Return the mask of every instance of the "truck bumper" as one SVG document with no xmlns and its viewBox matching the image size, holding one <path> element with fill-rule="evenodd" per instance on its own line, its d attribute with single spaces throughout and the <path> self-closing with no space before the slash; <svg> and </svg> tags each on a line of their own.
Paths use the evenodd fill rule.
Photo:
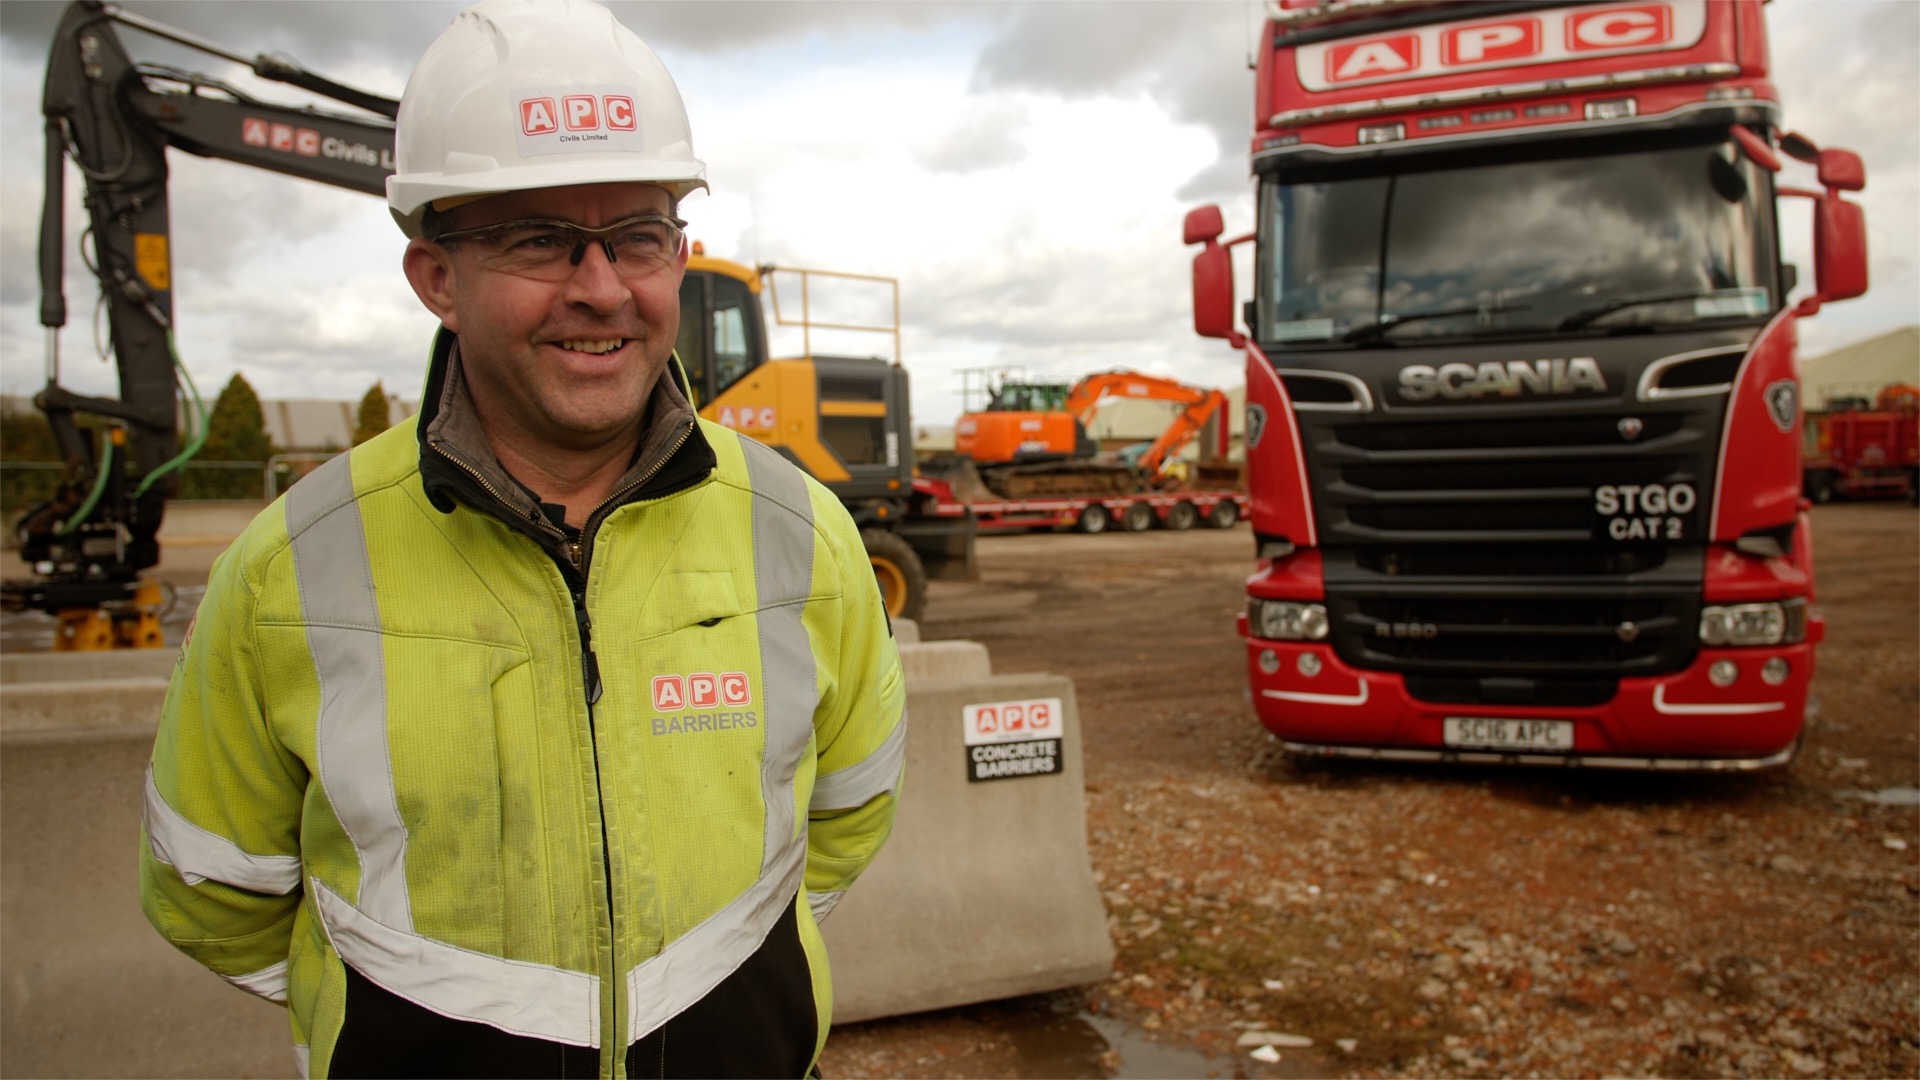
<svg viewBox="0 0 1920 1080">
<path fill-rule="evenodd" d="M 1249 683 L 1259 722 L 1296 753 L 1349 757 L 1646 769 L 1749 770 L 1781 765 L 1792 758 L 1802 730 L 1813 663 L 1813 642 L 1766 648 L 1702 649 L 1690 667 L 1668 676 L 1622 679 L 1612 701 L 1586 708 L 1432 703 L 1412 698 L 1401 675 L 1349 668 L 1328 644 L 1273 641 L 1250 636 L 1243 616 L 1239 625 L 1246 644 Z M 1448 719 L 1547 720 L 1571 723 L 1572 747 L 1564 750 L 1448 744 Z M 1732 660 L 1738 673 L 1729 686 L 1715 686 L 1707 673 L 1718 660 Z M 1778 686 L 1765 683 L 1761 667 L 1775 656 L 1786 661 L 1789 674 Z"/>
</svg>

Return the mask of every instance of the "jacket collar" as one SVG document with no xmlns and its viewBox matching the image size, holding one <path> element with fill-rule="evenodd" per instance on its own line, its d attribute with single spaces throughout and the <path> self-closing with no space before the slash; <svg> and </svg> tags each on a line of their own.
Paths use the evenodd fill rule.
<svg viewBox="0 0 1920 1080">
<path fill-rule="evenodd" d="M 443 327 L 436 332 L 417 430 L 423 486 L 431 503 L 444 513 L 452 513 L 457 503 L 494 515 L 545 543 L 559 539 L 558 530 L 547 523 L 536 498 L 498 463 L 475 411 L 460 360 L 457 337 Z M 659 379 L 645 405 L 641 444 L 629 468 L 614 488 L 616 496 L 601 506 L 587 525 L 589 533 L 610 511 L 635 499 L 659 497 L 683 489 L 705 478 L 717 464 L 714 453 L 701 432 L 681 381 L 678 361 L 667 364 L 668 377 Z"/>
</svg>

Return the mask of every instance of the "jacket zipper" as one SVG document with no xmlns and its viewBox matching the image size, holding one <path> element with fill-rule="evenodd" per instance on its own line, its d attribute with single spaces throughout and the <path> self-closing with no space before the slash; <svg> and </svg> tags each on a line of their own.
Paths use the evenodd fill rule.
<svg viewBox="0 0 1920 1080">
<path fill-rule="evenodd" d="M 604 692 L 600 672 L 591 640 L 592 626 L 586 603 L 587 530 L 582 530 L 582 539 L 565 542 L 567 557 L 573 571 L 568 584 L 581 645 L 584 696 L 588 711 L 590 744 L 593 751 L 595 789 L 602 843 L 603 874 L 610 939 L 616 937 L 610 841 L 607 831 L 607 806 L 598 760 L 597 724 L 593 709 Z M 697 425 L 696 421 L 685 426 L 679 437 L 651 468 L 601 501 L 587 517 L 586 524 L 591 528 L 595 517 L 611 503 L 653 478 L 688 440 Z M 508 505 L 505 497 L 476 469 L 437 441 L 431 444 L 437 452 L 469 474 L 503 507 Z"/>
</svg>

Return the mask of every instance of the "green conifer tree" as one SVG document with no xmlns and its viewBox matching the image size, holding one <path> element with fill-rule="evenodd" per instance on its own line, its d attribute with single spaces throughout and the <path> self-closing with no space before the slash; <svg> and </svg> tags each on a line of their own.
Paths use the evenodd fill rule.
<svg viewBox="0 0 1920 1080">
<path fill-rule="evenodd" d="M 246 461 L 265 462 L 273 455 L 273 447 L 265 429 L 264 415 L 258 396 L 242 375 L 236 373 L 220 393 L 209 416 L 207 441 L 198 457 L 212 461 Z"/>
<path fill-rule="evenodd" d="M 352 440 L 353 446 L 358 446 L 391 427 L 390 403 L 381 382 L 377 381 L 359 403 Z"/>
</svg>

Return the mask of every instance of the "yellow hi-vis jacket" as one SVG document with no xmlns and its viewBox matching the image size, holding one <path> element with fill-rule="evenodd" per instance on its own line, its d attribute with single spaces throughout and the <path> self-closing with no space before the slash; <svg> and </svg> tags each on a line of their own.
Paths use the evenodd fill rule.
<svg viewBox="0 0 1920 1080">
<path fill-rule="evenodd" d="M 537 522 L 513 518 L 534 502 L 523 489 L 482 510 L 423 483 L 422 462 L 460 456 L 409 421 L 315 470 L 258 518 L 216 564 L 167 697 L 147 783 L 141 862 L 142 907 L 167 940 L 232 983 L 289 1006 L 297 1057 L 313 1075 L 801 1075 L 816 1061 L 832 1010 L 827 960 L 816 923 L 884 843 L 905 755 L 904 689 L 895 645 L 859 535 L 837 498 L 764 446 L 694 417 L 665 378 L 652 401 L 650 456 L 670 483 L 642 482 L 590 523 L 585 574 L 571 573 Z M 465 393 L 445 390 L 444 347 L 428 389 L 458 407 Z M 484 489 L 505 474 L 496 464 L 468 470 Z"/>
</svg>

